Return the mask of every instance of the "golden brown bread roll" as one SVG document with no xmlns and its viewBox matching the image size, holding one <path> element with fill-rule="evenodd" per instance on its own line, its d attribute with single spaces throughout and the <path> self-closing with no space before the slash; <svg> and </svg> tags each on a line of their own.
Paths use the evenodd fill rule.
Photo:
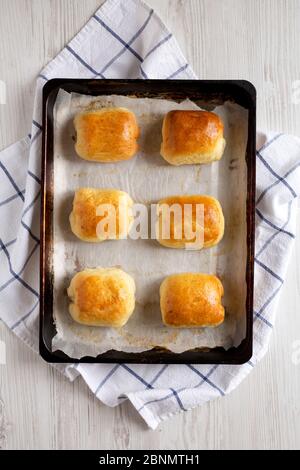
<svg viewBox="0 0 300 470">
<path fill-rule="evenodd" d="M 172 248 L 183 248 L 198 249 L 210 247 L 217 244 L 222 238 L 224 233 L 224 218 L 221 206 L 218 200 L 213 197 L 205 195 L 181 195 L 176 196 L 171 196 L 163 199 L 158 202 L 158 240 L 161 245 Z M 175 224 L 176 218 L 171 210 L 169 212 L 169 217 L 167 217 L 168 211 L 173 206 L 176 210 L 176 207 L 180 209 L 181 218 L 179 218 L 179 226 Z M 197 205 L 204 205 L 200 206 L 202 218 L 198 219 L 197 210 Z M 183 206 L 190 205 L 192 209 L 188 212 Z M 194 234 L 193 238 L 190 237 Z"/>
<path fill-rule="evenodd" d="M 121 239 L 128 235 L 133 218 L 132 211 L 133 201 L 127 193 L 119 190 L 111 189 L 79 188 L 75 193 L 73 203 L 73 209 L 70 215 L 70 223 L 72 231 L 77 237 L 84 241 L 93 242 L 100 242 L 109 239 Z M 111 209 L 111 215 L 115 219 L 110 219 L 106 207 Z M 107 225 L 105 219 L 109 222 Z"/>
<path fill-rule="evenodd" d="M 71 301 L 69 307 L 69 311 L 74 321 L 83 324 L 92 326 L 119 327 L 123 326 L 128 320 L 134 310 L 135 304 L 135 284 L 133 278 L 128 274 L 120 269 L 114 268 L 97 268 L 95 269 L 87 269 L 76 274 L 73 278 L 67 291 Z"/>
<path fill-rule="evenodd" d="M 221 282 L 216 276 L 199 273 L 184 273 L 180 274 L 175 274 L 165 278 L 160 287 L 160 304 L 163 322 L 166 326 L 186 328 L 199 327 L 212 327 L 220 325 L 224 320 L 224 308 L 221 303 L 221 299 L 224 293 L 223 287 Z"/>
<path fill-rule="evenodd" d="M 84 112 L 77 115 L 74 120 L 74 124 L 76 132 L 76 139 L 75 150 L 82 159 L 100 162 L 112 162 L 131 159 L 138 150 L 137 141 L 139 130 L 135 115 L 130 111 L 125 108 L 102 108 L 102 109 Z"/>
<path fill-rule="evenodd" d="M 162 135 L 163 139 L 161 147 L 161 154 L 166 161 L 173 165 L 208 163 L 221 158 L 225 147 L 225 140 L 223 137 L 223 124 L 219 116 L 212 112 L 191 110 L 191 111 L 178 110 L 168 112 L 165 117 L 163 122 Z"/>
</svg>

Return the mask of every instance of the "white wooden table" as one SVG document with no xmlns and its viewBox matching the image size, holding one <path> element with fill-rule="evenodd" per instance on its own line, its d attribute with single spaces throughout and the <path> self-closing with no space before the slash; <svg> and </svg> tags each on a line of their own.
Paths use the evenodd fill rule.
<svg viewBox="0 0 300 470">
<path fill-rule="evenodd" d="M 23 449 L 36 448 L 72 449 L 79 448 L 117 449 L 137 448 L 146 449 L 293 448 L 300 448 L 300 366 L 292 363 L 293 342 L 300 339 L 300 240 L 298 240 L 293 254 L 278 310 L 278 318 L 269 353 L 236 391 L 232 394 L 187 413 L 181 414 L 166 422 L 155 432 L 148 430 L 141 419 L 128 403 L 114 409 L 106 408 L 90 392 L 81 379 L 72 384 L 43 362 L 0 323 L 0 340 L 5 341 L 7 352 L 7 364 L 0 366 L 0 394 L 5 405 L 5 419 L 0 417 L 0 447 Z M 299 40 L 300 0 L 148 0 L 148 4 L 155 9 L 176 36 L 188 60 L 200 78 L 216 79 L 227 78 L 244 78 L 253 82 L 258 92 L 258 127 L 300 134 L 300 105 L 292 104 L 292 83 L 300 78 L 300 44 Z M 27 134 L 32 112 L 35 77 L 42 68 L 86 22 L 102 1 L 96 0 L 0 0 L 0 79 L 7 83 L 7 105 L 0 105 L 0 150 Z M 1 435 L 1 418 L 5 429 L 6 438 Z"/>
</svg>

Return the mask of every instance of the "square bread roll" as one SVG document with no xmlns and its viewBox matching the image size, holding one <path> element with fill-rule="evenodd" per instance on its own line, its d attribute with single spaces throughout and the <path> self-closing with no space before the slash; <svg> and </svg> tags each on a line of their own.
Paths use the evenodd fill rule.
<svg viewBox="0 0 300 470">
<path fill-rule="evenodd" d="M 82 159 L 99 162 L 113 162 L 117 161 L 128 160 L 134 156 L 138 149 L 137 140 L 139 133 L 138 125 L 134 113 L 125 108 L 103 108 L 98 110 L 87 111 L 76 115 L 74 121 L 74 125 L 76 133 L 75 151 Z"/>
<path fill-rule="evenodd" d="M 128 234 L 133 220 L 132 211 L 133 201 L 127 193 L 119 190 L 111 189 L 79 188 L 75 193 L 73 203 L 73 209 L 69 218 L 72 232 L 82 241 L 93 242 L 100 242 L 110 239 L 120 239 L 125 238 Z M 107 219 L 108 224 L 104 223 Z M 111 212 L 107 212 L 110 208 Z"/>
<path fill-rule="evenodd" d="M 214 327 L 220 325 L 224 320 L 224 308 L 221 303 L 221 299 L 224 293 L 222 282 L 216 276 L 199 273 L 183 273 L 181 274 L 175 274 L 165 278 L 160 287 L 160 304 L 163 323 L 167 326 L 172 327 L 184 328 L 203 327 Z"/>
<path fill-rule="evenodd" d="M 132 277 L 128 274 L 120 269 L 114 268 L 96 268 L 94 269 L 86 269 L 76 274 L 73 278 L 67 291 L 71 302 L 69 306 L 69 311 L 73 319 L 78 323 L 91 326 L 114 327 L 123 327 L 133 312 L 135 307 L 135 283 Z"/>
<path fill-rule="evenodd" d="M 193 164 L 208 163 L 216 160 L 220 160 L 223 154 L 226 142 L 223 136 L 223 124 L 221 118 L 216 114 L 211 112 L 191 110 L 189 111 L 179 110 L 168 112 L 163 120 L 161 154 L 166 161 L 173 165 Z"/>
<path fill-rule="evenodd" d="M 158 241 L 161 245 L 172 248 L 186 248 L 198 250 L 216 245 L 222 239 L 224 232 L 224 218 L 222 208 L 218 200 L 211 196 L 203 195 L 178 195 L 165 198 L 159 201 L 157 209 L 158 215 Z M 173 208 L 179 208 L 182 215 L 177 221 L 177 225 L 175 224 L 176 218 L 171 210 Z M 201 220 L 197 220 L 197 205 L 204 205 L 200 207 L 202 216 Z M 189 239 L 185 237 L 185 228 L 191 230 L 186 232 L 187 237 L 195 233 L 194 237 Z M 190 207 L 189 212 L 185 208 L 186 205 Z"/>
</svg>

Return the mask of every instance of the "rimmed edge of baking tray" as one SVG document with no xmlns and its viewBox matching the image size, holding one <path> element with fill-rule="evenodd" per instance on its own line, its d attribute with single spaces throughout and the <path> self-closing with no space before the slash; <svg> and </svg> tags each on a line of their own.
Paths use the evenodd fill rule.
<svg viewBox="0 0 300 470">
<path fill-rule="evenodd" d="M 256 90 L 250 82 L 245 80 L 113 80 L 60 78 L 49 80 L 43 88 L 43 131 L 41 180 L 42 178 L 42 190 L 40 233 L 40 320 L 39 351 L 44 360 L 50 363 L 148 363 L 221 364 L 242 364 L 248 361 L 252 356 L 253 334 L 253 293 L 254 271 L 255 215 L 256 142 Z M 204 348 L 191 350 L 178 354 L 160 348 L 156 348 L 140 353 L 128 353 L 112 350 L 95 357 L 86 356 L 79 360 L 70 357 L 61 351 L 52 352 L 51 347 L 52 339 L 56 332 L 53 317 L 53 222 L 52 218 L 53 208 L 53 110 L 57 94 L 60 88 L 66 91 L 97 96 L 103 94 L 108 95 L 113 94 L 132 95 L 144 97 L 155 97 L 179 100 L 188 97 L 193 100 L 214 106 L 229 99 L 245 107 L 249 111 L 248 128 L 248 138 L 246 154 L 247 174 L 247 254 L 246 277 L 247 290 L 246 303 L 246 336 L 239 346 L 226 350 L 220 347 L 211 349 Z"/>
</svg>

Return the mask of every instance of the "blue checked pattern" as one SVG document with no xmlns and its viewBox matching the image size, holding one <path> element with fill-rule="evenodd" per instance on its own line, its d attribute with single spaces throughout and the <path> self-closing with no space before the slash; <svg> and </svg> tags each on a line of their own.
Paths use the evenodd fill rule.
<svg viewBox="0 0 300 470">
<path fill-rule="evenodd" d="M 155 13 L 139 0 L 107 0 L 83 29 L 52 62 L 48 64 L 38 76 L 34 112 L 30 135 L 0 153 L 0 216 L 2 223 L 0 230 L 0 316 L 7 326 L 36 351 L 38 343 L 38 317 L 39 295 L 38 289 L 39 249 L 40 158 L 42 129 L 41 122 L 41 90 L 46 81 L 54 77 L 99 78 L 196 78 L 181 52 L 174 37 L 165 27 Z M 295 202 L 300 189 L 300 140 L 290 135 L 259 135 L 261 144 L 257 154 L 256 254 L 255 263 L 254 355 L 248 363 L 242 366 L 202 365 L 174 365 L 78 364 L 74 366 L 57 366 L 71 379 L 81 375 L 98 398 L 110 406 L 115 406 L 128 398 L 150 427 L 154 428 L 163 420 L 177 412 L 185 411 L 214 398 L 221 397 L 233 390 L 253 368 L 266 352 L 274 321 L 274 314 L 279 292 L 284 281 L 289 255 L 295 235 Z"/>
</svg>

